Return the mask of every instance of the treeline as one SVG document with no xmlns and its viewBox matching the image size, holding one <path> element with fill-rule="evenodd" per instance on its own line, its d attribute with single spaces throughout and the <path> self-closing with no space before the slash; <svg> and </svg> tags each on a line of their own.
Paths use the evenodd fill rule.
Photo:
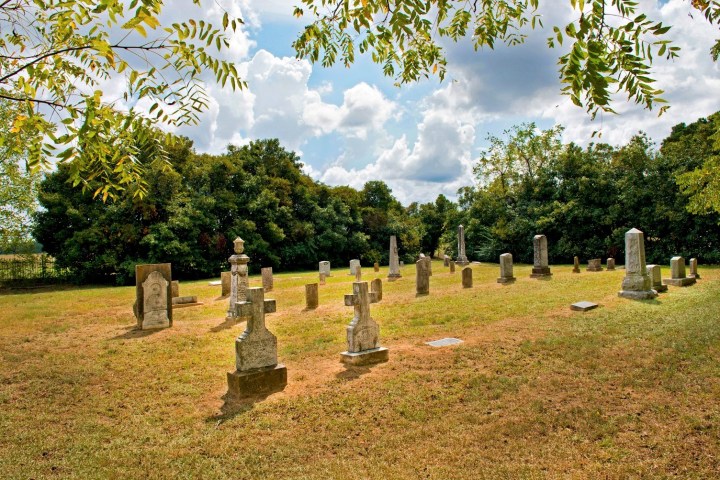
<svg viewBox="0 0 720 480">
<path fill-rule="evenodd" d="M 419 252 L 456 255 L 456 226 L 465 224 L 467 252 L 470 259 L 496 262 L 500 253 L 511 252 L 517 262 L 532 262 L 532 237 L 540 232 L 547 236 L 551 263 L 569 263 L 576 254 L 582 259 L 614 257 L 623 263 L 624 233 L 633 226 L 645 231 L 648 262 L 667 264 L 671 255 L 695 256 L 705 263 L 720 263 L 720 217 L 715 213 L 701 215 L 688 212 L 688 197 L 681 192 L 676 180 L 702 166 L 706 159 L 718 156 L 718 150 L 711 138 L 720 126 L 718 114 L 689 125 L 679 124 L 657 149 L 644 134 L 636 137 L 619 148 L 599 143 L 584 148 L 560 142 L 562 127 L 539 132 L 532 124 L 513 128 L 505 138 L 495 138 L 476 166 L 477 186 L 462 188 L 457 205 L 441 195 L 435 202 L 402 206 L 383 181 L 370 181 L 360 190 L 322 185 L 303 173 L 298 156 L 282 148 L 277 140 L 261 140 L 242 147 L 230 146 L 224 155 L 196 154 L 188 139 L 179 139 L 164 147 L 171 164 L 144 159 L 151 172 L 147 194 L 141 198 L 130 189 L 122 197 L 106 203 L 90 192 L 102 185 L 90 183 L 85 193 L 69 183 L 69 166 L 62 166 L 43 180 L 38 197 L 42 209 L 34 218 L 34 235 L 61 268 L 69 268 L 78 282 L 132 283 L 136 263 L 171 262 L 177 278 L 208 278 L 227 268 L 234 237 L 243 237 L 253 272 L 269 265 L 280 271 L 317 268 L 317 261 L 330 260 L 334 266 L 346 266 L 350 258 L 359 258 L 363 264 L 387 263 L 389 235 L 397 235 L 401 254 L 406 263 L 414 260 Z"/>
</svg>

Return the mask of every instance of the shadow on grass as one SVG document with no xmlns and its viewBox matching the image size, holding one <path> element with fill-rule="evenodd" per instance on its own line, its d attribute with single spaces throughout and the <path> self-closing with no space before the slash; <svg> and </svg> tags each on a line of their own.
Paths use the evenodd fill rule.
<svg viewBox="0 0 720 480">
<path fill-rule="evenodd" d="M 355 380 L 359 378 L 363 375 L 369 373 L 371 370 L 370 366 L 359 366 L 345 365 L 345 370 L 337 373 L 336 376 L 337 379 L 347 381 L 351 381 Z"/>
<path fill-rule="evenodd" d="M 220 413 L 206 418 L 206 423 L 213 423 L 219 425 L 233 418 L 238 415 L 241 415 L 253 409 L 254 405 L 263 401 L 275 392 L 271 392 L 262 394 L 258 394 L 250 396 L 238 397 L 227 392 L 222 398 L 225 402 L 220 409 Z"/>
<path fill-rule="evenodd" d="M 144 330 L 140 329 L 136 326 L 126 327 L 127 332 L 123 334 L 118 335 L 112 338 L 112 340 L 129 340 L 147 337 L 164 329 L 161 328 Z"/>
<path fill-rule="evenodd" d="M 245 319 L 232 319 L 226 318 L 224 322 L 210 329 L 211 332 L 216 333 L 225 330 L 229 329 L 243 322 Z"/>
</svg>

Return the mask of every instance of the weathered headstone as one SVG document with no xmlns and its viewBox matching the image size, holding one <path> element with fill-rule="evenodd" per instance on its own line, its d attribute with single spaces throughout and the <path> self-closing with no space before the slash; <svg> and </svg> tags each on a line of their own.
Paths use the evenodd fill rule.
<svg viewBox="0 0 720 480">
<path fill-rule="evenodd" d="M 355 276 L 356 274 L 356 269 L 360 267 L 360 260 L 356 259 L 352 259 L 349 263 L 349 267 L 350 271 L 349 275 Z"/>
<path fill-rule="evenodd" d="M 331 263 L 328 261 L 320 261 L 319 264 L 319 274 L 323 274 L 327 277 L 331 277 Z"/>
<path fill-rule="evenodd" d="M 589 259 L 588 262 L 588 266 L 586 270 L 586 271 L 595 272 L 603 271 L 602 263 L 600 258 L 596 258 L 598 259 Z"/>
<path fill-rule="evenodd" d="M 547 240 L 545 235 L 536 235 L 533 240 L 534 250 L 534 264 L 531 275 L 532 278 L 540 278 L 552 276 L 548 263 L 548 253 Z"/>
<path fill-rule="evenodd" d="M 468 257 L 467 259 L 465 248 L 465 240 L 464 229 L 463 225 L 459 225 L 458 230 L 458 255 L 456 261 L 457 265 L 465 266 L 469 264 Z"/>
<path fill-rule="evenodd" d="M 472 268 L 468 267 L 464 267 L 461 272 L 462 276 L 462 284 L 463 288 L 472 288 L 473 284 Z"/>
<path fill-rule="evenodd" d="M 236 371 L 227 374 L 229 395 L 241 397 L 258 394 L 267 394 L 283 390 L 287 383 L 287 372 L 286 367 L 277 361 L 277 338 L 265 326 L 265 314 L 276 312 L 276 300 L 264 300 L 264 288 L 247 288 L 246 293 L 247 301 L 237 302 L 236 306 L 237 312 L 236 317 L 248 316 L 246 329 L 242 335 L 236 339 L 235 345 L 236 357 Z"/>
<path fill-rule="evenodd" d="M 455 261 L 452 261 L 452 259 L 449 263 L 449 269 L 450 273 L 455 273 L 455 265 L 456 267 Z"/>
<path fill-rule="evenodd" d="M 319 289 L 317 283 L 311 284 L 305 284 L 306 305 L 306 309 L 310 310 L 311 309 L 315 309 L 318 307 L 319 299 Z"/>
<path fill-rule="evenodd" d="M 379 272 L 380 268 L 379 264 L 378 262 L 374 262 L 374 263 L 373 267 L 375 272 Z"/>
<path fill-rule="evenodd" d="M 404 261 L 399 261 L 399 267 L 402 268 L 405 266 Z"/>
<path fill-rule="evenodd" d="M 172 320 L 171 263 L 151 264 L 136 265 L 135 269 L 136 279 L 136 299 L 134 307 L 134 312 L 137 319 L 137 328 L 142 329 L 151 329 L 164 328 L 172 326 Z"/>
<path fill-rule="evenodd" d="M 356 282 L 360 282 L 362 278 L 362 268 L 358 265 L 355 269 L 355 280 Z"/>
<path fill-rule="evenodd" d="M 615 269 L 615 259 L 611 257 L 606 259 L 606 266 L 608 271 L 614 271 Z"/>
<path fill-rule="evenodd" d="M 651 280 L 651 288 L 659 293 L 665 292 L 669 289 L 667 285 L 663 285 L 661 275 L 661 265 L 647 265 L 646 268 L 649 276 Z"/>
<path fill-rule="evenodd" d="M 228 258 L 231 266 L 231 281 L 229 301 L 229 307 L 227 313 L 226 320 L 230 321 L 238 319 L 236 305 L 239 302 L 243 302 L 247 299 L 246 292 L 249 284 L 248 277 L 248 264 L 250 260 L 248 256 L 244 254 L 244 241 L 238 236 L 234 241 L 234 250 L 235 254 Z"/>
<path fill-rule="evenodd" d="M 416 262 L 416 296 L 429 295 L 429 285 L 430 281 L 428 272 L 427 267 L 427 262 L 423 259 L 421 259 Z"/>
<path fill-rule="evenodd" d="M 388 361 L 389 354 L 388 349 L 380 346 L 379 337 L 379 326 L 370 316 L 370 304 L 375 303 L 379 300 L 376 292 L 369 292 L 367 282 L 353 282 L 353 294 L 345 295 L 345 306 L 354 306 L 354 315 L 353 319 L 346 329 L 348 346 L 346 351 L 341 353 L 342 362 L 352 365 L 363 365 Z"/>
<path fill-rule="evenodd" d="M 375 294 L 376 294 L 377 298 L 377 301 L 381 301 L 383 296 L 382 284 L 382 280 L 378 278 L 376 278 L 371 282 L 370 287 L 370 291 Z"/>
<path fill-rule="evenodd" d="M 179 291 L 179 281 L 173 280 L 171 283 L 171 294 L 172 298 L 175 298 L 180 296 Z"/>
<path fill-rule="evenodd" d="M 319 281 L 320 285 L 325 285 L 326 283 L 326 274 L 321 272 L 320 274 L 319 272 Z"/>
<path fill-rule="evenodd" d="M 443 255 L 443 263 L 444 267 L 449 267 L 450 259 L 451 258 L 447 255 Z"/>
<path fill-rule="evenodd" d="M 225 271 L 221 273 L 221 296 L 224 297 L 230 295 L 231 287 L 231 271 Z"/>
<path fill-rule="evenodd" d="M 696 283 L 696 278 L 687 278 L 684 258 L 680 256 L 671 257 L 671 278 L 663 279 L 663 284 L 667 285 L 684 287 L 692 285 Z"/>
<path fill-rule="evenodd" d="M 183 308 L 196 306 L 203 305 L 203 303 L 197 301 L 197 296 L 180 296 L 172 298 L 172 308 L 174 309 L 179 308 Z"/>
<path fill-rule="evenodd" d="M 274 286 L 273 273 L 272 267 L 265 267 L 261 269 L 262 284 L 265 292 L 269 292 L 273 290 Z"/>
<path fill-rule="evenodd" d="M 692 257 L 689 261 L 689 268 L 688 277 L 696 279 L 696 280 L 701 278 L 697 271 L 697 259 Z"/>
<path fill-rule="evenodd" d="M 514 282 L 516 279 L 513 275 L 513 256 L 509 253 L 505 253 L 500 255 L 500 261 L 499 259 L 500 269 L 500 275 L 497 279 L 497 283 L 505 284 Z"/>
<path fill-rule="evenodd" d="M 576 256 L 574 256 L 574 264 L 572 272 L 575 273 L 580 273 L 579 258 Z"/>
<path fill-rule="evenodd" d="M 647 271 L 645 258 L 644 239 L 644 234 L 639 230 L 634 228 L 625 233 L 625 276 L 622 283 L 622 291 L 619 292 L 619 296 L 631 299 L 652 299 L 657 297 L 657 292 L 651 288 L 651 281 Z"/>
<path fill-rule="evenodd" d="M 577 302 L 573 304 L 571 304 L 570 309 L 574 311 L 581 311 L 583 312 L 588 311 L 594 309 L 598 307 L 598 304 L 593 303 L 588 301 L 580 301 L 582 302 Z"/>
<path fill-rule="evenodd" d="M 398 278 L 401 278 L 399 256 L 398 252 L 396 236 L 390 236 L 389 259 L 389 270 L 388 277 L 389 281 L 393 281 Z"/>
</svg>

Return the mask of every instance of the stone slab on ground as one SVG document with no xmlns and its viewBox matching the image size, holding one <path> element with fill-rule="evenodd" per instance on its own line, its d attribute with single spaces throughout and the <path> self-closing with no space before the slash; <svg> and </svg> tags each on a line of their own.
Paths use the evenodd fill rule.
<svg viewBox="0 0 720 480">
<path fill-rule="evenodd" d="M 228 395 L 235 397 L 244 397 L 263 394 L 264 395 L 282 391 L 287 384 L 287 369 L 282 363 L 269 367 L 247 371 L 227 372 L 228 390 Z"/>
<path fill-rule="evenodd" d="M 447 337 L 449 338 L 445 338 L 429 342 L 425 342 L 427 345 L 435 347 L 440 347 L 456 345 L 464 342 L 457 338 Z"/>
<path fill-rule="evenodd" d="M 686 278 L 670 279 L 667 278 L 662 280 L 663 284 L 672 286 L 683 287 L 693 285 L 697 282 L 695 278 L 685 277 Z"/>
<path fill-rule="evenodd" d="M 572 304 L 571 303 L 570 309 L 574 311 L 582 311 L 582 312 L 594 309 L 598 307 L 598 304 L 587 301 L 582 301 Z"/>
<path fill-rule="evenodd" d="M 389 351 L 385 346 L 373 349 L 365 350 L 358 352 L 350 352 L 346 351 L 341 353 L 341 361 L 347 365 L 358 366 L 386 362 L 389 360 Z"/>
</svg>

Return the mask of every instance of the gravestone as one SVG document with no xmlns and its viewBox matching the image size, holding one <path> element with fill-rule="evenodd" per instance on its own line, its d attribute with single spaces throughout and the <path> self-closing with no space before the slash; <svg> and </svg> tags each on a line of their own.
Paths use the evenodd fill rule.
<svg viewBox="0 0 720 480">
<path fill-rule="evenodd" d="M 671 257 L 671 278 L 663 279 L 663 284 L 667 285 L 684 287 L 692 285 L 696 283 L 696 279 L 686 277 L 686 271 L 684 258 L 680 256 Z"/>
<path fill-rule="evenodd" d="M 376 294 L 377 298 L 377 302 L 382 301 L 383 295 L 382 284 L 382 280 L 378 278 L 377 278 L 372 281 L 370 285 L 370 292 Z"/>
<path fill-rule="evenodd" d="M 398 252 L 396 236 L 390 236 L 389 259 L 389 270 L 388 277 L 389 281 L 393 281 L 398 278 L 401 278 L 399 256 Z"/>
<path fill-rule="evenodd" d="M 545 235 L 535 235 L 533 240 L 534 250 L 534 264 L 531 275 L 531 278 L 542 278 L 552 276 L 548 263 L 548 253 L 547 240 Z"/>
<path fill-rule="evenodd" d="M 306 305 L 306 309 L 310 310 L 311 309 L 315 309 L 318 307 L 319 299 L 319 290 L 317 282 L 312 284 L 306 284 L 305 287 Z"/>
<path fill-rule="evenodd" d="M 575 273 L 580 273 L 579 258 L 576 256 L 574 256 L 574 264 L 572 272 Z"/>
<path fill-rule="evenodd" d="M 243 302 L 247 299 L 246 292 L 249 284 L 248 277 L 248 264 L 250 260 L 248 256 L 244 254 L 244 242 L 239 236 L 233 241 L 235 254 L 228 258 L 231 266 L 231 279 L 229 299 L 229 306 L 226 318 L 227 321 L 233 321 L 238 319 L 236 305 L 239 302 Z"/>
<path fill-rule="evenodd" d="M 610 271 L 614 271 L 615 269 L 615 259 L 613 258 L 607 258 L 606 262 L 607 270 Z"/>
<path fill-rule="evenodd" d="M 355 281 L 357 282 L 361 281 L 362 275 L 362 268 L 358 265 L 355 269 Z"/>
<path fill-rule="evenodd" d="M 349 267 L 350 271 L 349 275 L 355 276 L 356 274 L 356 269 L 360 267 L 360 260 L 356 259 L 352 259 L 349 263 Z"/>
<path fill-rule="evenodd" d="M 341 353 L 342 362 L 351 365 L 364 365 L 388 361 L 389 352 L 387 348 L 381 346 L 379 340 L 379 326 L 370 316 L 370 304 L 379 301 L 377 293 L 368 291 L 368 282 L 353 282 L 353 293 L 344 296 L 345 306 L 354 306 L 354 315 L 353 319 L 346 329 L 348 346 L 346 351 Z"/>
<path fill-rule="evenodd" d="M 405 266 L 404 261 L 399 261 L 399 267 L 402 268 Z"/>
<path fill-rule="evenodd" d="M 473 284 L 472 268 L 468 267 L 464 267 L 461 272 L 462 276 L 462 284 L 463 288 L 472 288 Z"/>
<path fill-rule="evenodd" d="M 320 285 L 325 285 L 326 283 L 326 274 L 321 272 L 320 274 L 319 272 L 319 281 Z"/>
<path fill-rule="evenodd" d="M 455 261 L 450 260 L 449 265 L 449 269 L 450 273 L 455 273 L 455 265 L 456 267 Z"/>
<path fill-rule="evenodd" d="M 180 296 L 172 298 L 172 307 L 173 309 L 190 307 L 195 306 L 203 305 L 203 303 L 197 301 L 197 296 Z"/>
<path fill-rule="evenodd" d="M 632 299 L 652 299 L 657 297 L 657 292 L 651 288 L 651 281 L 647 271 L 645 258 L 644 239 L 644 234 L 639 230 L 634 228 L 625 233 L 625 276 L 622 283 L 622 291 L 618 292 L 620 297 Z"/>
<path fill-rule="evenodd" d="M 649 276 L 651 280 L 651 288 L 659 293 L 665 292 L 669 289 L 667 285 L 663 285 L 661 275 L 661 265 L 647 265 L 646 268 Z"/>
<path fill-rule="evenodd" d="M 581 311 L 583 312 L 588 311 L 594 309 L 598 307 L 598 304 L 593 303 L 588 301 L 583 301 L 572 304 L 571 303 L 570 309 L 574 311 Z"/>
<path fill-rule="evenodd" d="M 373 267 L 375 272 L 379 272 L 380 268 L 379 264 L 378 262 L 374 262 L 374 263 Z"/>
<path fill-rule="evenodd" d="M 601 259 L 597 258 L 598 259 L 589 259 L 588 262 L 588 266 L 586 270 L 586 271 L 595 272 L 603 271 L 603 268 L 601 263 Z"/>
<path fill-rule="evenodd" d="M 429 295 L 429 285 L 430 281 L 428 272 L 427 267 L 427 262 L 423 259 L 421 259 L 416 262 L 416 296 Z"/>
<path fill-rule="evenodd" d="M 692 257 L 689 261 L 689 270 L 688 277 L 696 279 L 696 280 L 701 278 L 697 271 L 697 259 Z"/>
<path fill-rule="evenodd" d="M 464 342 L 459 339 L 450 337 L 428 342 L 425 342 L 427 345 L 435 347 L 440 347 L 456 345 Z"/>
<path fill-rule="evenodd" d="M 505 284 L 514 282 L 516 279 L 513 275 L 513 256 L 509 253 L 505 253 L 500 255 L 499 266 L 500 264 L 500 277 L 497 278 L 497 283 Z"/>
<path fill-rule="evenodd" d="M 449 267 L 450 259 L 451 258 L 447 255 L 443 255 L 443 263 L 444 267 Z"/>
<path fill-rule="evenodd" d="M 467 259 L 465 248 L 465 240 L 464 229 L 463 225 L 459 225 L 457 237 L 458 237 L 458 255 L 456 261 L 457 265 L 465 266 L 469 264 L 468 257 Z"/>
<path fill-rule="evenodd" d="M 269 292 L 273 290 L 274 284 L 272 267 L 265 267 L 261 269 L 262 284 L 265 292 Z"/>
<path fill-rule="evenodd" d="M 236 371 L 227 374 L 228 386 L 228 393 L 233 396 L 240 397 L 258 394 L 267 394 L 284 390 L 287 383 L 287 372 L 286 367 L 277 361 L 277 338 L 265 326 L 265 314 L 276 312 L 276 300 L 264 300 L 264 288 L 247 288 L 246 293 L 247 301 L 237 302 L 236 306 L 237 312 L 236 317 L 248 316 L 246 329 L 242 335 L 236 339 L 235 345 L 236 357 Z"/>
<path fill-rule="evenodd" d="M 328 261 L 320 261 L 319 264 L 319 274 L 323 274 L 327 277 L 331 277 L 331 263 Z"/>
<path fill-rule="evenodd" d="M 225 271 L 221 273 L 221 296 L 224 297 L 230 295 L 231 287 L 231 271 Z"/>
<path fill-rule="evenodd" d="M 135 269 L 136 279 L 136 300 L 133 308 L 137 321 L 137 329 L 149 329 L 166 328 L 172 326 L 172 320 L 171 263 L 163 264 L 148 264 L 136 265 Z"/>
<path fill-rule="evenodd" d="M 179 291 L 179 281 L 175 280 L 171 282 L 171 294 L 172 298 L 175 298 L 180 296 Z"/>
</svg>

